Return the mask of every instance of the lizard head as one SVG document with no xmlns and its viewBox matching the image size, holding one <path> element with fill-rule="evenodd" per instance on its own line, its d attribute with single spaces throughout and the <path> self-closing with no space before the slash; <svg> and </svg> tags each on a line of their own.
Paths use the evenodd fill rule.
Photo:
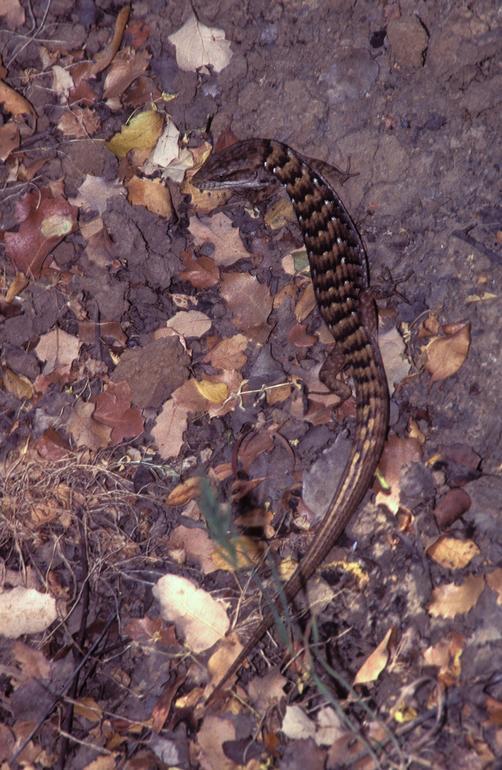
<svg viewBox="0 0 502 770">
<path fill-rule="evenodd" d="M 239 142 L 211 155 L 199 171 L 192 177 L 191 182 L 201 190 L 222 189 L 234 189 L 238 190 L 253 189 L 262 189 L 271 185 L 275 180 L 264 165 L 265 160 L 270 152 L 270 141 L 257 139 Z"/>
</svg>

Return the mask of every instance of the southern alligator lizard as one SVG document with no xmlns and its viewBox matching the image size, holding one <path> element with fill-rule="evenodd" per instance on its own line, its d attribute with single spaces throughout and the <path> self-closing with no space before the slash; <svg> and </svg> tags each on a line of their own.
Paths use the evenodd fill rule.
<svg viewBox="0 0 502 770">
<path fill-rule="evenodd" d="M 283 185 L 292 202 L 308 254 L 312 279 L 319 311 L 330 330 L 342 355 L 344 368 L 353 380 L 356 402 L 356 429 L 352 451 L 334 496 L 307 552 L 273 604 L 267 611 L 246 645 L 219 682 L 207 702 L 213 701 L 229 678 L 235 674 L 285 605 L 289 604 L 326 556 L 367 492 L 378 463 L 386 436 L 388 417 L 388 392 L 385 372 L 376 339 L 376 310 L 368 290 L 366 253 L 357 229 L 338 195 L 322 173 L 318 172 L 314 164 L 286 145 L 274 140 L 252 139 L 235 144 L 211 157 L 191 180 L 200 190 L 223 189 L 258 189 L 268 186 L 275 180 Z M 328 373 L 324 380 L 329 387 L 334 374 Z"/>
</svg>

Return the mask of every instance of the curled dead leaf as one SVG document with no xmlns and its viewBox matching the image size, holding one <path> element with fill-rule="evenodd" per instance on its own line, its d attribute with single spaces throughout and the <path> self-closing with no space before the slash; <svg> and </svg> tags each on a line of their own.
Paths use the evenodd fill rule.
<svg viewBox="0 0 502 770">
<path fill-rule="evenodd" d="M 457 372 L 465 361 L 470 347 L 470 323 L 466 323 L 448 327 L 443 327 L 446 336 L 433 338 L 424 348 L 425 356 L 425 367 L 430 374 L 432 382 L 444 380 Z"/>
<path fill-rule="evenodd" d="M 362 684 L 367 684 L 376 681 L 388 663 L 396 638 L 396 631 L 394 627 L 391 627 L 375 650 L 368 657 L 358 671 L 354 679 L 353 685 Z"/>
</svg>

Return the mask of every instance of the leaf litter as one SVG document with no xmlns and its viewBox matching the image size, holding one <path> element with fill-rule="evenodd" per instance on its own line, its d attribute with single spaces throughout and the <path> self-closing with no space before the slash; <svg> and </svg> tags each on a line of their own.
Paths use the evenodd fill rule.
<svg viewBox="0 0 502 770">
<path fill-rule="evenodd" d="M 192 709 L 203 688 L 218 681 L 240 649 L 243 636 L 229 629 L 278 586 L 265 573 L 287 574 L 306 544 L 301 522 L 306 507 L 298 492 L 303 474 L 326 444 L 334 410 L 341 421 L 354 415 L 352 401 L 324 392 L 317 376 L 328 331 L 319 324 L 303 248 L 296 248 L 291 206 L 282 197 L 266 207 L 263 219 L 229 210 L 206 216 L 229 200 L 229 193 L 200 193 L 189 182 L 211 147 L 198 136 L 196 148 L 165 107 L 180 96 L 159 90 L 146 43 L 152 33 L 123 7 L 106 34 L 89 48 L 62 42 L 38 51 L 57 111 L 49 118 L 24 96 L 15 58 L 1 76 L 0 98 L 7 117 L 0 131 L 0 151 L 12 184 L 19 185 L 15 211 L 8 212 L 2 224 L 8 282 L 1 283 L 3 409 L 1 471 L 4 487 L 0 508 L 3 612 L 0 629 L 5 641 L 26 634 L 25 642 L 5 646 L 23 675 L 6 668 L 9 725 L 0 736 L 11 752 L 23 741 L 22 716 L 10 692 L 48 678 L 67 654 L 74 674 L 90 648 L 107 682 L 97 696 L 92 665 L 63 706 L 77 745 L 94 747 L 94 758 L 81 766 L 110 768 L 140 730 L 152 730 L 164 743 L 140 750 L 137 767 L 146 767 L 182 745 L 177 738 L 167 747 L 170 715 L 180 692 Z M 461 666 L 473 640 L 458 631 L 463 616 L 476 617 L 481 602 L 501 603 L 500 568 L 480 574 L 486 543 L 457 531 L 470 500 L 449 459 L 427 452 L 431 422 L 416 409 L 407 431 L 397 425 L 382 457 L 376 502 L 397 518 L 384 528 L 379 518 L 373 544 L 362 524 L 359 537 L 375 558 L 402 553 L 399 538 L 412 538 L 437 580 L 422 605 L 435 624 L 436 641 L 423 652 L 423 663 L 436 669 L 430 699 L 442 688 L 460 687 Z M 290 699 L 282 718 L 264 723 L 257 750 L 274 752 L 284 738 L 329 747 L 332 762 L 365 748 L 363 739 L 349 746 L 353 731 L 331 706 L 309 715 L 293 699 L 312 673 L 310 640 L 303 626 L 296 643 L 305 651 L 282 676 L 276 668 L 251 680 L 249 670 L 236 687 L 261 713 Z M 391 389 L 401 390 L 425 370 L 433 388 L 462 373 L 472 344 L 470 323 L 440 322 L 434 314 L 401 336 L 391 301 L 381 342 Z M 403 614 L 401 629 L 378 622 L 355 656 L 345 647 L 339 626 L 342 661 L 357 686 L 377 693 L 383 680 L 420 673 L 420 667 L 401 651 L 413 622 Z M 232 49 L 221 28 L 207 27 L 192 15 L 170 38 L 180 71 L 222 73 L 232 62 Z M 205 766 L 233 767 L 232 752 L 240 759 L 237 727 L 245 732 L 243 716 L 234 699 L 232 719 L 205 715 L 189 746 Z M 36 133 L 37 123 L 59 131 L 57 142 L 82 141 L 95 137 L 107 142 L 61 165 L 54 142 L 43 159 L 30 156 L 22 142 Z M 43 722 L 50 748 L 45 756 L 37 731 L 24 749 L 23 760 L 51 767 L 58 739 L 49 716 L 68 693 L 58 690 Z M 346 623 L 367 628 L 365 598 L 346 579 L 347 610 L 320 599 L 315 624 L 337 607 Z M 436 487 L 436 507 L 425 512 L 412 488 L 430 472 Z M 233 502 L 241 532 L 232 532 L 227 520 L 214 528 L 223 500 Z M 10 29 L 25 24 L 22 6 L 13 0 L 1 9 Z M 118 664 L 106 663 L 106 617 L 112 617 Z M 251 585 L 248 566 L 262 560 L 265 542 L 274 556 Z M 343 543 L 329 568 L 350 575 Z M 115 713 L 115 685 L 131 698 L 122 715 Z M 156 596 L 147 613 L 136 595 L 144 585 Z M 164 232 L 190 216 L 189 228 L 169 241 Z M 500 708 L 495 698 L 486 699 L 487 718 L 496 725 Z M 82 621 L 72 610 L 90 601 L 92 610 Z M 121 205 L 128 230 L 111 226 Z M 212 500 L 204 506 L 202 488 L 209 477 Z M 222 640 L 205 666 L 201 655 Z M 284 659 L 280 651 L 265 651 L 277 665 Z M 32 190 L 26 184 L 38 174 L 44 180 Z M 412 362 L 414 340 L 424 343 Z M 91 726 L 101 720 L 106 729 L 101 733 Z M 430 531 L 434 519 L 445 533 Z M 391 703 L 378 703 L 384 717 Z M 378 580 L 371 571 L 365 587 Z M 109 287 L 120 288 L 118 302 Z M 427 515 L 427 536 L 420 530 Z M 361 690 L 350 695 L 358 704 Z"/>
</svg>

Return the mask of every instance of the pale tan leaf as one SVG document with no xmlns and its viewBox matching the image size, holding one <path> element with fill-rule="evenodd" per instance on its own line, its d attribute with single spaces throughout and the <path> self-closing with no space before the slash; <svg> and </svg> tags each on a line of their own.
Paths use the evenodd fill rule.
<svg viewBox="0 0 502 770">
<path fill-rule="evenodd" d="M 394 515 L 398 512 L 400 505 L 400 496 L 401 474 L 409 464 L 421 461 L 421 449 L 419 441 L 415 439 L 390 436 L 385 445 L 383 453 L 378 467 L 387 487 L 387 491 L 379 491 L 376 496 L 376 503 L 385 505 Z"/>
<path fill-rule="evenodd" d="M 178 456 L 180 450 L 183 442 L 183 434 L 187 426 L 187 420 L 188 410 L 176 402 L 171 397 L 164 405 L 155 422 L 155 425 L 151 432 L 153 438 L 160 454 L 163 459 L 169 459 Z"/>
<path fill-rule="evenodd" d="M 467 566 L 474 557 L 480 553 L 479 549 L 475 543 L 471 540 L 461 540 L 443 535 L 438 538 L 435 542 L 428 547 L 427 553 L 435 562 L 448 569 L 459 569 Z"/>
<path fill-rule="evenodd" d="M 202 770 L 236 770 L 237 766 L 233 759 L 230 759 L 225 752 L 224 747 L 224 743 L 236 741 L 236 728 L 230 719 L 224 719 L 207 712 L 197 734 L 197 741 L 199 752 L 198 760 Z"/>
<path fill-rule="evenodd" d="M 240 370 L 246 362 L 247 358 L 244 354 L 248 344 L 248 339 L 242 334 L 236 334 L 229 338 L 224 339 L 212 348 L 206 355 L 203 360 L 211 364 L 215 369 L 230 370 Z"/>
<path fill-rule="evenodd" d="M 174 622 L 178 631 L 184 636 L 186 644 L 191 651 L 198 653 L 205 651 L 211 647 L 225 635 L 229 627 L 229 620 L 222 604 L 218 602 L 207 592 L 198 588 L 195 584 L 186 578 L 174 575 L 164 575 L 153 588 L 153 594 L 159 602 L 163 619 Z"/>
<path fill-rule="evenodd" d="M 166 323 L 166 327 L 174 329 L 181 336 L 189 338 L 198 338 L 202 336 L 211 328 L 212 322 L 210 318 L 203 312 L 195 310 L 180 311 L 170 318 Z"/>
<path fill-rule="evenodd" d="M 49 374 L 56 370 L 62 373 L 69 372 L 73 361 L 78 357 L 81 344 L 80 340 L 76 337 L 57 327 L 42 336 L 35 348 L 35 352 L 38 358 L 45 363 L 43 370 L 43 374 Z"/>
<path fill-rule="evenodd" d="M 199 68 L 205 65 L 211 65 L 217 74 L 228 65 L 232 56 L 230 42 L 225 39 L 225 31 L 217 28 L 204 26 L 192 14 L 180 29 L 169 36 L 169 40 L 176 48 L 176 63 L 181 70 L 194 72 Z"/>
<path fill-rule="evenodd" d="M 176 549 L 182 548 L 190 562 L 195 563 L 199 566 L 204 574 L 210 574 L 218 569 L 212 557 L 214 550 L 214 543 L 209 537 L 207 531 L 198 527 L 192 527 L 178 526 L 172 531 L 169 541 L 169 547 Z"/>
<path fill-rule="evenodd" d="M 497 595 L 497 604 L 502 606 L 502 568 L 498 568 L 491 572 L 486 575 L 486 580 L 488 585 Z"/>
<path fill-rule="evenodd" d="M 281 728 L 282 732 L 289 738 L 293 740 L 306 739 L 315 737 L 316 730 L 315 723 L 309 719 L 301 707 L 296 705 L 291 706 L 287 705 Z"/>
<path fill-rule="evenodd" d="M 375 650 L 370 655 L 359 669 L 354 680 L 353 685 L 370 683 L 376 681 L 387 665 L 390 655 L 390 650 L 393 645 L 396 633 L 392 626 Z"/>
<path fill-rule="evenodd" d="M 466 577 L 463 583 L 459 585 L 451 584 L 445 584 L 434 589 L 432 593 L 432 600 L 428 608 L 429 613 L 435 617 L 439 617 L 452 618 L 459 614 L 464 614 L 470 611 L 476 604 L 484 588 L 484 581 L 482 576 L 473 576 Z"/>
<path fill-rule="evenodd" d="M 0 635 L 9 638 L 19 638 L 21 635 L 39 633 L 46 630 L 57 617 L 55 598 L 48 594 L 44 594 L 34 589 L 19 586 L 0 593 Z"/>
</svg>

